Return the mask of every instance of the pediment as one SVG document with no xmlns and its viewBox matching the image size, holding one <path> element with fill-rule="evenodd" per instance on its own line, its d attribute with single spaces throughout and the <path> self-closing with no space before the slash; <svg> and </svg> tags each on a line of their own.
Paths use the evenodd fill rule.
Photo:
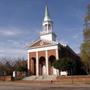
<svg viewBox="0 0 90 90">
<path fill-rule="evenodd" d="M 39 47 L 48 45 L 52 44 L 48 41 L 39 40 L 34 42 L 33 42 L 31 46 L 29 47 Z"/>
</svg>

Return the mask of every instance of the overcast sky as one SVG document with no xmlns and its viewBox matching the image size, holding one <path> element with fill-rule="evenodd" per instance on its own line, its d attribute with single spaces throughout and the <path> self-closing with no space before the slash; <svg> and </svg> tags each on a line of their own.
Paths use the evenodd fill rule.
<svg viewBox="0 0 90 90">
<path fill-rule="evenodd" d="M 43 22 L 45 3 L 46 3 L 45 0 L 0 0 L 0 57 L 4 56 L 17 57 L 28 57 L 26 56 L 27 52 L 27 44 L 35 40 L 39 37 L 39 33 L 42 29 L 42 20 Z M 89 2 L 90 4 L 90 0 L 46 0 L 48 5 L 50 15 L 54 23 L 54 32 L 56 32 L 58 41 L 66 43 L 77 53 L 81 52 L 80 51 L 80 46 L 83 41 L 83 33 L 84 15 L 85 17 L 87 10 L 87 6 Z"/>
</svg>

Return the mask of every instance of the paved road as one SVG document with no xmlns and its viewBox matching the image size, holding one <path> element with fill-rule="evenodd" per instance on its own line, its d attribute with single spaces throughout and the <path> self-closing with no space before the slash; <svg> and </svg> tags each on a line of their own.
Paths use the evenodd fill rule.
<svg viewBox="0 0 90 90">
<path fill-rule="evenodd" d="M 31 83 L 27 83 L 13 82 L 0 82 L 0 90 L 90 90 L 90 85 L 61 85 L 49 84 L 45 84 L 37 83 L 39 84 Z"/>
<path fill-rule="evenodd" d="M 50 88 L 46 88 L 41 90 L 90 90 L 90 87 L 52 87 Z"/>
</svg>

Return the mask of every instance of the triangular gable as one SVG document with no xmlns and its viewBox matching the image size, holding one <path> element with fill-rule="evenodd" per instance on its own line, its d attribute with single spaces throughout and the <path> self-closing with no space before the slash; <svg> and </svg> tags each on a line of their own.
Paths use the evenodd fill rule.
<svg viewBox="0 0 90 90">
<path fill-rule="evenodd" d="M 52 43 L 48 41 L 38 40 L 34 42 L 30 47 L 39 47 L 49 45 Z"/>
</svg>

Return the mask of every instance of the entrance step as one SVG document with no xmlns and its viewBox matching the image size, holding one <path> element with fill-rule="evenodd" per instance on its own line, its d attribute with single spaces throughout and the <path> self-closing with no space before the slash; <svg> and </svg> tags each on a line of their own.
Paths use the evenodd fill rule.
<svg viewBox="0 0 90 90">
<path fill-rule="evenodd" d="M 34 80 L 38 77 L 34 76 L 28 76 L 30 77 L 26 77 L 22 80 Z"/>
<path fill-rule="evenodd" d="M 42 76 L 32 76 L 26 77 L 22 80 L 30 80 L 39 81 L 43 81 L 48 80 L 46 81 L 56 80 L 56 75 L 44 75 Z"/>
</svg>

